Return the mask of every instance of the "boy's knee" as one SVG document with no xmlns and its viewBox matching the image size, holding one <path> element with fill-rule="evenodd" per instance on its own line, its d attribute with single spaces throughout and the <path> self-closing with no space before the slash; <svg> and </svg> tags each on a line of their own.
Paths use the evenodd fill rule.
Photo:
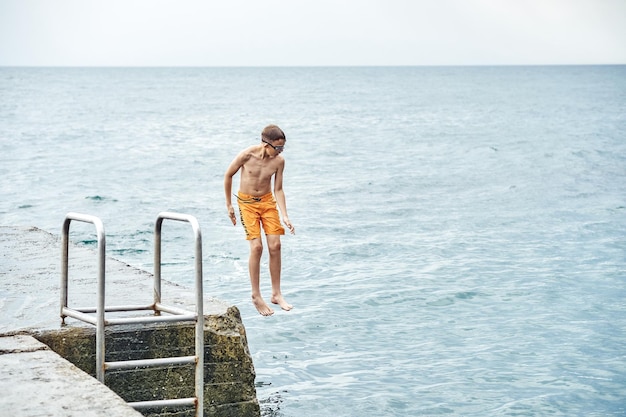
<svg viewBox="0 0 626 417">
<path fill-rule="evenodd" d="M 272 240 L 274 241 L 268 243 L 268 250 L 272 253 L 280 252 L 281 248 L 281 241 L 277 239 L 278 240 Z"/>
<path fill-rule="evenodd" d="M 263 247 L 261 242 L 259 238 L 254 240 L 250 241 L 250 250 L 252 255 L 260 256 L 262 255 Z"/>
</svg>

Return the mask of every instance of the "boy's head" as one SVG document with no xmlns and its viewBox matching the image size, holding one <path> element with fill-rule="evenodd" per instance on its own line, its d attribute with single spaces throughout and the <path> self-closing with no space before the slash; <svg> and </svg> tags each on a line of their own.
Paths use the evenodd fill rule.
<svg viewBox="0 0 626 417">
<path fill-rule="evenodd" d="M 286 137 L 283 131 L 277 126 L 272 124 L 265 127 L 262 132 L 262 139 L 271 141 L 282 140 L 286 141 Z"/>
</svg>

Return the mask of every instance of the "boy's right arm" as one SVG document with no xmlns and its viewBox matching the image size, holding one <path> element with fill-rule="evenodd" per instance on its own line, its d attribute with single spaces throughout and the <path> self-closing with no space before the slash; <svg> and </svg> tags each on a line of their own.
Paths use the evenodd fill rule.
<svg viewBox="0 0 626 417">
<path fill-rule="evenodd" d="M 228 215 L 234 225 L 236 225 L 236 218 L 234 209 L 232 205 L 232 177 L 236 174 L 246 161 L 246 151 L 242 151 L 241 153 L 236 156 L 227 169 L 224 176 L 224 184 L 225 198 Z"/>
<path fill-rule="evenodd" d="M 226 204 L 228 215 L 234 225 L 236 225 L 236 218 L 233 206 L 232 205 L 232 178 L 239 168 L 236 163 L 238 158 L 235 158 L 226 171 L 224 177 L 224 187 Z"/>
<path fill-rule="evenodd" d="M 225 177 L 224 184 L 225 190 L 226 204 L 228 215 L 234 225 L 236 225 L 236 218 L 233 206 L 232 205 L 231 193 L 232 187 L 232 177 L 227 178 Z"/>
</svg>

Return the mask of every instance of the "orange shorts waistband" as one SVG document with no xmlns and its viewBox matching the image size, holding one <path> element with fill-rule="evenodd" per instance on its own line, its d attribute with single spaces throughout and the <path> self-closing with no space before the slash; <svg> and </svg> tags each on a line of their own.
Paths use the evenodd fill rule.
<svg viewBox="0 0 626 417">
<path fill-rule="evenodd" d="M 238 190 L 237 197 L 240 202 L 246 203 L 250 203 L 263 202 L 271 201 L 275 198 L 271 192 L 261 196 L 255 196 L 243 193 L 239 191 Z"/>
</svg>

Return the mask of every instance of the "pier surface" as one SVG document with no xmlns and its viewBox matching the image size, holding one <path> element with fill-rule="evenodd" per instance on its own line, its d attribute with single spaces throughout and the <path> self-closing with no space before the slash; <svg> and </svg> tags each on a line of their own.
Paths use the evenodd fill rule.
<svg viewBox="0 0 626 417">
<path fill-rule="evenodd" d="M 60 311 L 61 237 L 33 227 L 12 227 L 0 226 L 0 333 L 14 333 L 19 330 L 56 329 L 61 328 Z M 106 264 L 106 305 L 153 304 L 153 279 L 151 274 L 114 259 L 107 257 Z M 69 306 L 78 307 L 97 306 L 97 255 L 95 250 L 87 247 L 70 245 L 69 252 Z M 162 298 L 164 304 L 194 309 L 195 294 L 193 289 L 179 286 L 163 279 L 162 284 Z M 222 301 L 205 296 L 204 307 L 205 315 L 217 315 L 225 313 L 229 306 Z M 84 325 L 76 320 L 66 319 L 74 325 Z"/>
</svg>

